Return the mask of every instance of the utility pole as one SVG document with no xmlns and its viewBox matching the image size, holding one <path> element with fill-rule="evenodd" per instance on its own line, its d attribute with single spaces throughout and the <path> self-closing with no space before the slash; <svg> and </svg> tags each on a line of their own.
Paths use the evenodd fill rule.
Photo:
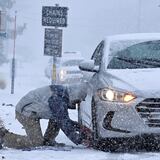
<svg viewBox="0 0 160 160">
<path fill-rule="evenodd" d="M 15 75 L 15 61 L 16 63 L 15 55 L 16 41 L 16 27 L 17 15 L 17 11 L 15 11 L 15 15 L 14 26 L 14 39 L 13 52 L 12 65 L 11 80 L 11 94 L 14 94 L 14 89 Z"/>
</svg>

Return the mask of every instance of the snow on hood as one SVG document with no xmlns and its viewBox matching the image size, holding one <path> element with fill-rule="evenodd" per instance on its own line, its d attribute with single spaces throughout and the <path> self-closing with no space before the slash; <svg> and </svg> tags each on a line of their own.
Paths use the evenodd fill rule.
<svg viewBox="0 0 160 160">
<path fill-rule="evenodd" d="M 152 40 L 156 40 L 160 39 L 160 33 L 133 33 L 129 34 L 123 34 L 115 35 L 107 36 L 106 39 L 108 39 L 110 41 L 115 41 L 119 40 L 117 41 L 122 40 L 136 40 L 134 39 L 139 40 L 145 40 L 149 39 Z"/>
<path fill-rule="evenodd" d="M 152 69 L 120 69 L 115 70 L 111 69 L 107 71 L 110 74 L 109 78 L 113 87 L 119 88 L 130 91 L 138 91 L 138 90 L 142 92 L 147 91 L 160 91 L 160 81 L 159 77 L 160 73 L 160 68 L 154 68 Z"/>
</svg>

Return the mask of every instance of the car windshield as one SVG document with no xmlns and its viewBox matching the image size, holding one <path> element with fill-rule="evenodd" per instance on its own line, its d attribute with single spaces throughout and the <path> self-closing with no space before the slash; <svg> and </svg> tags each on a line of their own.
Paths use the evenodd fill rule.
<svg viewBox="0 0 160 160">
<path fill-rule="evenodd" d="M 107 67 L 109 69 L 128 69 L 147 68 L 160 68 L 160 40 L 139 41 L 134 40 L 136 41 L 124 41 L 114 42 L 111 44 L 109 58 L 109 63 Z"/>
</svg>

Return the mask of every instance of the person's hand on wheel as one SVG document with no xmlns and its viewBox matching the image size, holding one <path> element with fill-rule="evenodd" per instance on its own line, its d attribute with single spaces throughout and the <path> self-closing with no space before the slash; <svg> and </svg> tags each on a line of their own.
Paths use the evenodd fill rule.
<svg viewBox="0 0 160 160">
<path fill-rule="evenodd" d="M 81 126 L 81 132 L 82 140 L 82 144 L 86 146 L 87 147 L 91 147 L 92 145 L 92 133 L 90 129 L 84 126 Z"/>
</svg>

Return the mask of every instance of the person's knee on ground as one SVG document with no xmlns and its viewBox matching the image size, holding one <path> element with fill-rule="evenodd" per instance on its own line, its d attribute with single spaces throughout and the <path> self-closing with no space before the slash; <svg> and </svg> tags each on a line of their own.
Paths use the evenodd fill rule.
<svg viewBox="0 0 160 160">
<path fill-rule="evenodd" d="M 4 146 L 11 148 L 14 148 L 19 149 L 31 147 L 42 146 L 44 142 L 44 141 L 41 130 L 39 120 L 35 119 L 31 117 L 26 117 L 23 115 L 17 112 L 16 113 L 16 117 L 18 121 L 22 124 L 25 130 L 27 135 L 23 136 L 24 135 L 20 135 L 10 132 L 6 133 L 4 137 Z"/>
<path fill-rule="evenodd" d="M 44 138 L 43 137 L 41 128 L 40 123 L 40 119 L 36 118 L 35 118 L 34 114 L 32 117 L 32 115 L 29 117 L 27 117 L 17 112 L 16 115 L 17 120 L 22 124 L 26 132 L 27 136 L 29 140 L 30 142 L 31 140 L 32 146 L 42 146 L 44 142 Z"/>
</svg>

